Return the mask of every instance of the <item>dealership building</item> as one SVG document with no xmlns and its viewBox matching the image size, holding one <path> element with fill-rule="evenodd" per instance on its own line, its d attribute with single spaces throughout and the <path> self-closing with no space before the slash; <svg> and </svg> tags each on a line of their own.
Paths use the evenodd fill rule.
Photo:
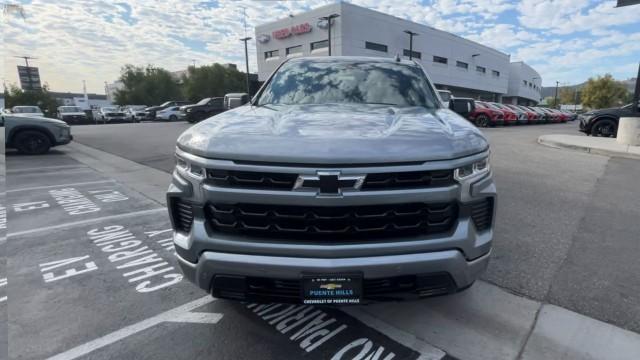
<svg viewBox="0 0 640 360">
<path fill-rule="evenodd" d="M 522 62 L 510 62 L 510 55 L 447 32 L 345 2 L 341 2 L 317 8 L 301 14 L 292 14 L 282 19 L 257 26 L 255 30 L 259 81 L 264 81 L 287 58 L 301 56 L 328 56 L 328 22 L 320 18 L 335 15 L 331 24 L 331 56 L 366 56 L 393 57 L 398 54 L 408 59 L 409 55 L 424 67 L 437 88 L 450 90 L 454 96 L 517 104 L 532 105 L 540 102 L 541 77 L 534 69 Z M 410 55 L 410 36 L 407 31 L 414 33 L 412 51 Z"/>
</svg>

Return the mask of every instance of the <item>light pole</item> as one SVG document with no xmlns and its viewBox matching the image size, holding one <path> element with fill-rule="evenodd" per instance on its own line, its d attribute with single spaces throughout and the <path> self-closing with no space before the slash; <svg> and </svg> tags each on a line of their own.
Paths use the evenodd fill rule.
<svg viewBox="0 0 640 360">
<path fill-rule="evenodd" d="M 413 32 L 409 30 L 405 30 L 404 32 L 408 34 L 410 38 L 409 55 L 409 59 L 412 60 L 413 50 L 413 37 L 419 35 L 418 33 Z"/>
<path fill-rule="evenodd" d="M 558 102 L 558 89 L 559 81 L 556 81 L 555 97 L 554 100 L 554 107 L 558 108 L 557 100 Z"/>
<path fill-rule="evenodd" d="M 246 88 L 247 94 L 251 95 L 250 94 L 249 79 L 249 74 L 248 55 L 248 51 L 247 42 L 253 38 L 250 37 L 246 37 L 239 40 L 244 42 L 245 57 L 246 71 Z"/>
<path fill-rule="evenodd" d="M 332 15 L 325 16 L 318 18 L 321 20 L 327 21 L 328 39 L 328 56 L 331 56 L 331 31 L 332 19 L 339 17 L 341 15 L 335 14 L 330 14 Z"/>
</svg>

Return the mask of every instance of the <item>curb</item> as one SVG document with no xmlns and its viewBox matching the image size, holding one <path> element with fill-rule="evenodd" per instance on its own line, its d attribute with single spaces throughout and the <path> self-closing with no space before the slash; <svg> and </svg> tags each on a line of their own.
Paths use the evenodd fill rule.
<svg viewBox="0 0 640 360">
<path fill-rule="evenodd" d="M 627 152 L 615 151 L 598 148 L 591 147 L 586 145 L 580 145 L 570 144 L 563 142 L 554 140 L 547 137 L 547 135 L 543 135 L 538 138 L 537 141 L 539 144 L 555 148 L 561 148 L 593 154 L 626 158 L 631 159 L 640 160 L 640 156 L 632 153 Z"/>
</svg>

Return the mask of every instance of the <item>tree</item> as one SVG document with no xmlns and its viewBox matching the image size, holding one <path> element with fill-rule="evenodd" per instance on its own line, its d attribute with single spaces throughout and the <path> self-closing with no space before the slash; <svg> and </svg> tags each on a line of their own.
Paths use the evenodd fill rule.
<svg viewBox="0 0 640 360">
<path fill-rule="evenodd" d="M 119 79 L 123 83 L 123 88 L 115 91 L 115 102 L 120 105 L 134 104 L 145 105 L 157 105 L 169 100 L 179 100 L 183 98 L 180 86 L 177 82 L 167 70 L 160 68 L 156 68 L 150 65 L 145 68 L 127 64 L 121 69 L 121 75 Z"/>
<path fill-rule="evenodd" d="M 580 92 L 576 93 L 577 89 L 574 88 L 564 87 L 559 90 L 559 103 L 562 104 L 569 104 L 580 103 L 580 96 L 581 96 Z"/>
<path fill-rule="evenodd" d="M 14 106 L 38 106 L 43 112 L 45 116 L 54 117 L 57 112 L 57 107 L 60 105 L 56 99 L 49 93 L 48 85 L 44 85 L 41 90 L 23 90 L 13 83 L 5 92 L 5 107 L 10 108 Z"/>
<path fill-rule="evenodd" d="M 544 98 L 543 103 L 547 106 L 552 108 L 556 108 L 558 104 L 557 105 L 555 97 L 551 96 Z M 559 98 L 557 102 L 560 103 L 560 99 Z"/>
<path fill-rule="evenodd" d="M 585 86 L 582 90 L 582 104 L 588 107 L 597 109 L 623 105 L 628 96 L 626 87 L 622 84 L 614 80 L 610 73 L 603 76 L 604 77 L 599 76 L 596 78 L 590 78 Z"/>
<path fill-rule="evenodd" d="M 245 92 L 245 74 L 240 72 L 236 68 L 226 67 L 216 63 L 215 64 L 198 67 L 189 66 L 187 75 L 183 77 L 184 91 L 187 98 L 191 101 L 195 102 L 207 97 L 221 97 L 230 92 Z"/>
</svg>

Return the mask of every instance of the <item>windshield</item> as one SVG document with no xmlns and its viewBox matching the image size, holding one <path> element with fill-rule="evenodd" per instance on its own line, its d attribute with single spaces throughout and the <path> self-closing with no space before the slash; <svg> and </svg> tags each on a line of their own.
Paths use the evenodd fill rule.
<svg viewBox="0 0 640 360">
<path fill-rule="evenodd" d="M 60 112 L 66 113 L 73 112 L 82 112 L 82 110 L 80 108 L 72 106 L 63 106 L 65 107 L 60 107 Z"/>
<path fill-rule="evenodd" d="M 39 113 L 41 112 L 39 108 L 38 107 L 22 106 L 17 106 L 19 107 L 14 107 L 12 110 L 13 113 Z"/>
<path fill-rule="evenodd" d="M 205 98 L 201 100 L 195 105 L 205 105 L 212 99 L 210 98 Z"/>
<path fill-rule="evenodd" d="M 310 59 L 285 63 L 276 73 L 263 92 L 258 101 L 258 105 L 275 104 L 293 105 L 298 104 L 318 104 L 341 103 L 366 104 L 382 104 L 402 107 L 419 106 L 430 108 L 436 108 L 437 101 L 433 90 L 423 72 L 418 66 L 387 62 L 357 61 L 341 62 Z"/>
</svg>

